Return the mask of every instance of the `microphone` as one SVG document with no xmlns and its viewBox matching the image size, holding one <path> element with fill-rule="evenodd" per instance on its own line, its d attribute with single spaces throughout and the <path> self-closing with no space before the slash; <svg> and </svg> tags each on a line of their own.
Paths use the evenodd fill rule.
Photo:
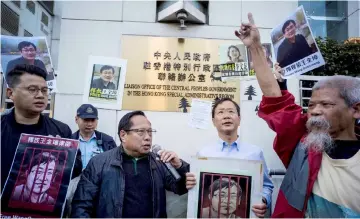
<svg viewBox="0 0 360 219">
<path fill-rule="evenodd" d="M 181 178 L 181 177 L 175 168 L 168 162 L 160 162 L 164 164 L 166 168 L 171 174 L 177 183 Z M 158 158 L 160 158 L 159 151 L 161 150 L 161 146 L 160 146 L 156 144 L 152 147 L 152 152 L 155 153 Z"/>
</svg>

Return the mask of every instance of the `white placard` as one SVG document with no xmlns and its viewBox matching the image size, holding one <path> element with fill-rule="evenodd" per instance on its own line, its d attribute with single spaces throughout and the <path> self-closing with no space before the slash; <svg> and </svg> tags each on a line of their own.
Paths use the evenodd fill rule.
<svg viewBox="0 0 360 219">
<path fill-rule="evenodd" d="M 86 84 L 85 84 L 83 96 L 83 103 L 89 103 L 93 105 L 98 108 L 109 109 L 122 110 L 122 99 L 123 95 L 127 64 L 127 60 L 116 58 L 111 57 L 93 56 L 89 56 L 87 76 Z"/>
</svg>

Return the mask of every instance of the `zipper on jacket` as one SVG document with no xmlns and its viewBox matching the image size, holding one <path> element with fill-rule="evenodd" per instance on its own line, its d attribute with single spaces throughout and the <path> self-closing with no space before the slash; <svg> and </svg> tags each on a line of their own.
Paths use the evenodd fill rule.
<svg viewBox="0 0 360 219">
<path fill-rule="evenodd" d="M 152 194 L 153 210 L 153 218 L 157 218 L 155 216 L 156 213 L 154 212 L 156 211 L 155 208 L 155 193 L 154 182 L 152 170 L 151 157 L 150 153 L 148 157 L 150 171 L 151 179 L 152 186 L 152 190 L 153 196 Z"/>
</svg>

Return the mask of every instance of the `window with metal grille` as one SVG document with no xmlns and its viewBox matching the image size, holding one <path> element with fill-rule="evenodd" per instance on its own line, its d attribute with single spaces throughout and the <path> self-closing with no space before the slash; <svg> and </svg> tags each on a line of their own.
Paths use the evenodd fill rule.
<svg viewBox="0 0 360 219">
<path fill-rule="evenodd" d="M 43 12 L 42 11 L 41 22 L 47 26 L 48 26 L 48 21 L 49 23 L 48 19 L 49 20 L 48 16 Z"/>
<path fill-rule="evenodd" d="M 12 2 L 18 7 L 20 8 L 21 6 L 21 1 L 10 1 Z"/>
<path fill-rule="evenodd" d="M 1 26 L 4 30 L 8 32 L 3 34 L 10 35 L 8 34 L 17 36 L 19 31 L 19 15 L 17 14 L 10 8 L 5 4 L 2 1 L 1 6 Z"/>
<path fill-rule="evenodd" d="M 35 3 L 33 1 L 29 0 L 27 0 L 26 4 L 26 8 L 31 12 L 34 14 L 35 14 Z"/>
<path fill-rule="evenodd" d="M 31 33 L 26 30 L 24 30 L 24 35 L 25 37 L 29 37 L 33 36 Z"/>
<path fill-rule="evenodd" d="M 299 81 L 300 85 L 300 100 L 301 106 L 303 109 L 303 113 L 306 113 L 308 108 L 308 106 L 311 96 L 312 92 L 312 88 L 315 84 L 318 81 L 316 80 L 301 80 Z"/>
</svg>

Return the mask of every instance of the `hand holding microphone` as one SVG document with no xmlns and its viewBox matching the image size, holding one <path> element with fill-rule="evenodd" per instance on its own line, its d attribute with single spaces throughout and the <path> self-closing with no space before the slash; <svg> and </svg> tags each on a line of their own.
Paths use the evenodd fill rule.
<svg viewBox="0 0 360 219">
<path fill-rule="evenodd" d="M 176 170 L 182 166 L 182 162 L 175 152 L 163 150 L 159 145 L 154 145 L 152 149 L 152 152 L 156 154 L 159 158 L 165 165 L 166 167 L 173 176 L 177 182 L 181 177 Z"/>
</svg>

